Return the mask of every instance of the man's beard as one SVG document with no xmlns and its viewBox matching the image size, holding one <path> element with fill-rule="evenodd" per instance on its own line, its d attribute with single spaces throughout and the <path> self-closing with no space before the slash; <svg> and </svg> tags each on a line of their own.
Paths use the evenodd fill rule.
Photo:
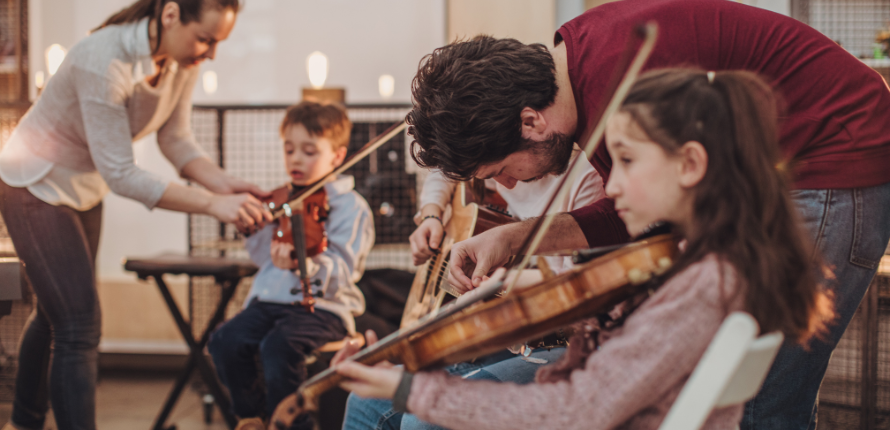
<svg viewBox="0 0 890 430">
<path fill-rule="evenodd" d="M 538 141 L 531 139 L 523 139 L 520 150 L 529 150 L 540 162 L 541 172 L 537 177 L 522 181 L 524 182 L 531 182 L 542 176 L 549 174 L 557 176 L 564 174 L 568 168 L 574 146 L 574 141 L 572 137 L 566 134 L 553 132 L 544 140 Z"/>
</svg>

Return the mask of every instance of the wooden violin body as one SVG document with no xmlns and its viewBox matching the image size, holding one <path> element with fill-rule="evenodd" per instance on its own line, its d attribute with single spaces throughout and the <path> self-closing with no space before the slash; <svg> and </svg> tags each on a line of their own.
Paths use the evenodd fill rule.
<svg viewBox="0 0 890 430">
<path fill-rule="evenodd" d="M 324 188 L 320 188 L 319 190 L 304 198 L 302 202 L 302 208 L 290 208 L 293 213 L 303 213 L 303 220 L 307 255 L 311 257 L 326 251 L 328 244 L 328 240 L 324 225 L 329 213 L 329 206 L 326 192 Z M 271 212 L 276 211 L 293 199 L 296 195 L 300 193 L 301 189 L 289 183 L 284 186 L 273 190 L 270 197 L 262 200 Z M 293 244 L 291 218 L 282 216 L 276 219 L 278 225 L 273 237 L 274 241 Z M 296 260 L 296 249 L 291 255 Z"/>
<path fill-rule="evenodd" d="M 465 182 L 461 182 L 456 186 L 451 205 L 452 211 L 450 219 L 444 225 L 444 236 L 437 253 L 418 269 L 407 299 L 401 322 L 402 328 L 412 325 L 422 317 L 439 308 L 443 301 L 446 292 L 456 296 L 450 289 L 446 279 L 451 249 L 453 245 L 497 226 L 517 221 L 506 212 L 506 202 L 495 192 L 484 190 L 471 191 L 472 186 Z M 480 199 L 480 192 L 485 194 Z"/>
</svg>

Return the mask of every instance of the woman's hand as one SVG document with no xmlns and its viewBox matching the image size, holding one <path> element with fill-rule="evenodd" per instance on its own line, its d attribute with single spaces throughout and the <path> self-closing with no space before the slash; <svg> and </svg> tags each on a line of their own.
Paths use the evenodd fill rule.
<svg viewBox="0 0 890 430">
<path fill-rule="evenodd" d="M 216 164 L 205 157 L 198 157 L 188 163 L 182 168 L 181 173 L 182 177 L 193 180 L 204 186 L 208 190 L 216 194 L 226 194 L 249 193 L 259 198 L 269 197 L 270 193 L 262 190 L 256 185 L 230 175 Z"/>
<path fill-rule="evenodd" d="M 354 361 L 347 361 L 338 365 L 335 369 L 338 373 L 349 379 L 340 383 L 340 387 L 345 390 L 353 392 L 359 396 L 367 398 L 392 399 L 402 378 L 403 368 L 394 366 L 390 363 L 385 361 L 372 366 L 366 366 Z"/>
<path fill-rule="evenodd" d="M 207 211 L 208 214 L 215 217 L 223 222 L 230 223 L 234 223 L 242 231 L 253 232 L 260 228 L 267 222 L 272 220 L 272 215 L 258 199 L 252 195 L 247 193 L 242 193 L 238 194 L 227 195 L 213 194 L 210 198 L 210 202 Z"/>
<path fill-rule="evenodd" d="M 272 242 L 270 251 L 273 265 L 281 269 L 288 270 L 294 270 L 297 266 L 295 262 L 291 257 L 291 253 L 294 249 L 293 244 L 280 242 L 273 240 Z"/>
<path fill-rule="evenodd" d="M 263 190 L 258 186 L 252 183 L 227 175 L 226 186 L 229 190 L 229 193 L 249 193 L 258 198 L 265 198 L 271 196 L 271 193 Z"/>
<path fill-rule="evenodd" d="M 409 240 L 413 262 L 416 267 L 422 264 L 439 251 L 441 244 L 444 232 L 442 221 L 437 218 L 428 218 L 423 220 L 416 230 L 410 235 Z"/>
</svg>

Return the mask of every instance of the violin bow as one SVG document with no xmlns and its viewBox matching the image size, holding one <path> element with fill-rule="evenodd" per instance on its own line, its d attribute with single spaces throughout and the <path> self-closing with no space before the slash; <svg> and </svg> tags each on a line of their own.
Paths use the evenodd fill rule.
<svg viewBox="0 0 890 430">
<path fill-rule="evenodd" d="M 589 136 L 582 150 L 588 159 L 592 156 L 603 137 L 607 120 L 618 110 L 650 55 L 657 40 L 658 26 L 653 20 L 635 28 L 628 42 L 628 48 L 632 47 L 638 39 L 642 39 L 642 43 L 624 75 L 618 84 L 609 102 L 605 107 L 599 117 L 595 127 L 588 129 Z M 506 293 L 509 294 L 516 285 L 519 278 L 518 273 L 527 268 L 534 254 L 550 227 L 556 214 L 549 214 L 550 209 L 556 201 L 565 201 L 571 188 L 565 185 L 574 183 L 579 174 L 582 164 L 577 162 L 583 154 L 579 154 L 572 162 L 569 173 L 565 175 L 557 188 L 558 192 L 553 194 L 537 220 L 531 232 L 526 238 L 518 255 L 524 255 L 521 263 L 509 271 L 517 274 L 509 283 Z M 615 72 L 620 72 L 622 63 Z M 631 52 L 629 48 L 624 53 Z M 610 88 L 615 86 L 614 81 Z M 510 279 L 506 275 L 504 279 Z"/>
<path fill-rule="evenodd" d="M 277 208 L 271 208 L 273 219 L 277 219 L 285 213 L 285 206 L 300 207 L 304 199 L 319 190 L 329 179 L 338 175 L 351 167 L 397 135 L 407 127 L 405 120 L 395 124 L 385 131 L 370 141 L 340 165 L 325 176 L 304 189 L 295 197 L 291 200 Z"/>
</svg>

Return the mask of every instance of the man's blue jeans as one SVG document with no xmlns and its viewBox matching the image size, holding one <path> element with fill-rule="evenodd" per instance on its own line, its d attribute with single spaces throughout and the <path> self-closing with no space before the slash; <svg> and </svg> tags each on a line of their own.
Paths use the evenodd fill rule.
<svg viewBox="0 0 890 430">
<path fill-rule="evenodd" d="M 816 429 L 816 398 L 832 352 L 842 336 L 876 272 L 878 265 L 890 239 L 890 183 L 879 186 L 857 189 L 823 190 L 796 190 L 791 194 L 814 243 L 815 249 L 832 270 L 836 279 L 828 283 L 834 293 L 837 317 L 824 341 L 812 340 L 809 352 L 789 341 L 781 349 L 760 393 L 746 405 L 741 430 L 767 429 L 786 430 L 801 430 Z"/>
<path fill-rule="evenodd" d="M 350 393 L 343 425 L 343 430 L 396 430 L 400 429 L 411 430 L 438 430 L 442 428 L 420 420 L 413 415 L 400 413 L 392 409 L 392 402 L 388 400 L 362 398 Z M 506 350 L 477 360 L 471 363 L 459 363 L 446 369 L 450 374 L 462 376 L 466 379 L 487 380 L 525 384 L 533 382 L 535 373 L 544 363 L 535 363 L 524 360 L 520 357 Z M 545 360 L 546 364 L 553 363 L 564 353 L 565 348 L 555 348 L 551 350 L 539 349 L 532 352 L 531 356 L 532 360 Z"/>
</svg>

